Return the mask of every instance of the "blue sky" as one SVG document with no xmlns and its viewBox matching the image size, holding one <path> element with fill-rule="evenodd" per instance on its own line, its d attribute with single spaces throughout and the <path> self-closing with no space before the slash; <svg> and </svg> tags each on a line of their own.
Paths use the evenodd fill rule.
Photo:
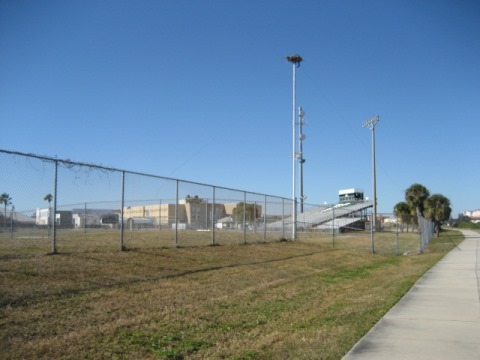
<svg viewBox="0 0 480 360">
<path fill-rule="evenodd" d="M 285 197 L 292 196 L 292 68 L 284 56 L 298 53 L 305 59 L 297 72 L 297 104 L 305 108 L 307 124 L 304 128 L 304 193 L 311 204 L 337 201 L 338 189 L 361 188 L 371 198 L 371 133 L 361 123 L 375 115 L 381 116 L 376 131 L 377 189 L 378 211 L 392 212 L 393 206 L 404 198 L 404 190 L 414 183 L 421 183 L 433 193 L 440 193 L 451 199 L 454 216 L 463 211 L 480 208 L 480 143 L 480 2 L 434 0 L 258 1 L 248 0 L 160 1 L 141 0 L 65 1 L 0 0 L 0 115 L 3 132 L 0 148 L 50 156 Z"/>
</svg>

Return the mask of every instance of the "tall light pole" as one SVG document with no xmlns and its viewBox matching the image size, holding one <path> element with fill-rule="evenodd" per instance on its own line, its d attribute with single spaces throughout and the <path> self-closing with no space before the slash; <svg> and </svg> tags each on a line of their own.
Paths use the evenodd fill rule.
<svg viewBox="0 0 480 360">
<path fill-rule="evenodd" d="M 300 65 L 303 60 L 301 56 L 297 54 L 289 56 L 286 56 L 286 60 L 292 64 L 293 72 L 293 92 L 292 96 L 293 98 L 292 125 L 293 129 L 292 142 L 292 240 L 296 240 L 296 228 L 297 224 L 296 209 L 296 161 L 297 157 L 296 148 L 296 70 Z"/>
<path fill-rule="evenodd" d="M 300 139 L 299 146 L 298 159 L 300 166 L 300 212 L 303 213 L 304 211 L 304 201 L 306 198 L 306 196 L 304 196 L 303 187 L 303 165 L 305 161 L 305 159 L 303 156 L 303 140 L 305 140 L 305 135 L 303 132 L 303 124 L 305 123 L 304 118 L 305 113 L 302 108 L 303 107 L 299 107 L 299 114 L 298 112 L 299 120 L 299 141 Z"/>
<path fill-rule="evenodd" d="M 364 128 L 370 128 L 372 136 L 372 181 L 373 203 L 373 212 L 372 225 L 372 229 L 376 230 L 377 207 L 376 186 L 376 172 L 375 149 L 375 127 L 379 120 L 379 116 L 377 115 L 364 122 L 363 125 Z"/>
</svg>

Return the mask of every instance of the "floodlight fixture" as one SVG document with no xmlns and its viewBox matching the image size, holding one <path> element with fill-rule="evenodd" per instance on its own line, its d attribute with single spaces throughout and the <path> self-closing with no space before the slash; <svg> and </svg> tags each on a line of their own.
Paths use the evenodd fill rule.
<svg viewBox="0 0 480 360">
<path fill-rule="evenodd" d="M 379 117 L 378 115 L 373 117 L 368 120 L 364 121 L 362 126 L 365 128 L 371 128 L 369 129 L 373 130 L 375 126 L 379 121 Z"/>
<path fill-rule="evenodd" d="M 296 67 L 299 67 L 301 62 L 303 61 L 303 59 L 300 55 L 296 54 L 290 56 L 286 56 L 286 60 L 289 62 L 293 63 Z"/>
</svg>

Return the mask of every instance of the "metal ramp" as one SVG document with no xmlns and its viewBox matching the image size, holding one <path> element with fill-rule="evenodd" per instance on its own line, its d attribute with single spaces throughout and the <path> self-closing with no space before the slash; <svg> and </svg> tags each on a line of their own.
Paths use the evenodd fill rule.
<svg viewBox="0 0 480 360">
<path fill-rule="evenodd" d="M 314 226 L 314 228 L 318 230 L 329 231 L 335 230 L 336 231 L 341 231 L 347 229 L 354 229 L 359 230 L 358 226 L 354 226 L 363 220 L 362 219 L 361 217 L 348 217 L 346 218 L 342 218 L 331 220 L 327 222 Z"/>
<path fill-rule="evenodd" d="M 335 219 L 336 223 L 340 218 L 351 217 L 356 213 L 367 209 L 374 206 L 371 201 L 362 201 L 364 202 L 346 203 L 340 203 L 327 208 L 316 208 L 297 214 L 297 229 L 317 228 L 320 225 L 328 223 Z M 292 215 L 284 219 L 267 224 L 267 229 L 272 230 L 277 230 L 282 228 L 291 228 L 293 220 Z M 358 220 L 353 221 L 351 222 L 359 221 Z"/>
</svg>

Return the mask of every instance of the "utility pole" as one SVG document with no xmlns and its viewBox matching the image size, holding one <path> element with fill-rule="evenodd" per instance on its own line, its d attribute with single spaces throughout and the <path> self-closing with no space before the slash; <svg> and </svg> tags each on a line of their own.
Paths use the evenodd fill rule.
<svg viewBox="0 0 480 360">
<path fill-rule="evenodd" d="M 304 117 L 305 113 L 302 109 L 302 107 L 299 107 L 299 146 L 298 159 L 300 166 L 300 212 L 303 213 L 304 211 L 304 200 L 308 197 L 304 196 L 303 187 L 303 164 L 305 163 L 305 159 L 303 156 L 303 141 L 306 137 L 304 133 L 303 132 L 303 125 L 305 122 Z"/>
<path fill-rule="evenodd" d="M 297 202 L 296 195 L 296 160 L 297 156 L 296 151 L 296 70 L 300 65 L 303 60 L 301 56 L 297 54 L 291 56 L 287 56 L 286 59 L 288 62 L 292 63 L 293 75 L 293 89 L 292 98 L 293 102 L 292 121 L 293 132 L 292 137 L 292 241 L 296 239 L 297 214 L 296 203 Z"/>
<path fill-rule="evenodd" d="M 379 120 L 379 116 L 377 115 L 364 122 L 363 125 L 364 128 L 370 128 L 372 136 L 372 183 L 373 203 L 372 226 L 372 252 L 374 252 L 373 243 L 373 231 L 376 231 L 377 206 L 376 185 L 376 171 L 375 148 L 375 127 Z"/>
</svg>

